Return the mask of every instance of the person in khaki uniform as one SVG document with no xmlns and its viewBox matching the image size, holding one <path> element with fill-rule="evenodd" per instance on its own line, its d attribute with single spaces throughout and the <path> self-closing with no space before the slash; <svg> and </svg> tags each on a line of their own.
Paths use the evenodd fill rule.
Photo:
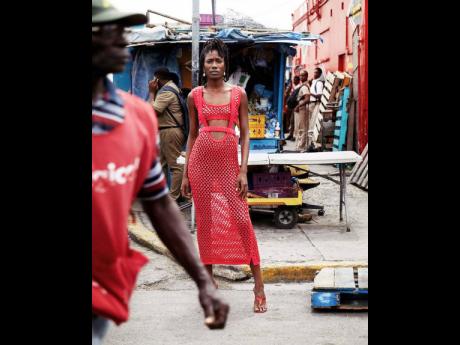
<svg viewBox="0 0 460 345">
<path fill-rule="evenodd" d="M 149 102 L 153 107 L 157 115 L 160 133 L 161 151 L 160 158 L 164 173 L 167 177 L 168 169 L 171 173 L 170 195 L 178 203 L 184 201 L 181 195 L 180 187 L 182 182 L 183 166 L 177 163 L 177 159 L 180 155 L 185 142 L 185 138 L 183 130 L 184 120 L 183 115 L 178 97 L 172 91 L 160 91 L 164 86 L 168 86 L 180 92 L 178 85 L 178 76 L 163 67 L 158 69 L 154 73 L 154 80 L 149 82 L 149 89 L 150 93 Z"/>
<path fill-rule="evenodd" d="M 302 152 L 306 152 L 308 146 L 307 133 L 309 126 L 309 111 L 307 103 L 309 103 L 310 97 L 310 88 L 308 82 L 308 73 L 305 69 L 300 72 L 300 77 L 302 85 L 299 91 L 298 96 L 298 104 L 294 110 L 295 122 L 296 149 L 296 151 Z"/>
<path fill-rule="evenodd" d="M 313 139 L 313 136 L 315 125 L 317 118 L 321 101 L 321 97 L 323 92 L 324 84 L 324 79 L 322 75 L 322 71 L 319 67 L 315 69 L 314 74 L 314 78 L 311 85 L 310 90 L 310 102 L 308 106 L 309 110 L 309 122 L 308 139 L 309 143 L 308 148 L 313 151 L 315 145 L 312 145 Z"/>
</svg>

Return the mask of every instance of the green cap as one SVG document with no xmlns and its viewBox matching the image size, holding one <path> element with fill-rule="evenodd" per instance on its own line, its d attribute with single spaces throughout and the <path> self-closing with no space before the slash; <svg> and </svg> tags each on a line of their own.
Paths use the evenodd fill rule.
<svg viewBox="0 0 460 345">
<path fill-rule="evenodd" d="M 122 12 L 113 7 L 108 0 L 92 0 L 92 24 L 95 25 L 110 23 L 119 24 L 126 26 L 141 25 L 147 23 L 147 19 L 146 15 L 138 13 L 126 12 Z"/>
</svg>

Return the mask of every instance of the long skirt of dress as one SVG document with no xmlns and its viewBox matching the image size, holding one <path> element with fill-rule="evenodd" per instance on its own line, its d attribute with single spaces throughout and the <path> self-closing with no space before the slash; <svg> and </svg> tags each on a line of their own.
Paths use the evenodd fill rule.
<svg viewBox="0 0 460 345">
<path fill-rule="evenodd" d="M 227 264 L 232 265 L 249 264 L 260 265 L 260 260 L 257 242 L 249 214 L 249 209 L 246 201 L 239 196 L 237 189 L 237 180 L 239 172 L 238 156 L 238 144 L 235 136 L 227 134 L 221 139 L 215 139 L 210 132 L 202 131 L 199 135 L 193 147 L 189 160 L 188 174 L 196 211 L 197 234 L 200 256 L 203 264 Z"/>
</svg>

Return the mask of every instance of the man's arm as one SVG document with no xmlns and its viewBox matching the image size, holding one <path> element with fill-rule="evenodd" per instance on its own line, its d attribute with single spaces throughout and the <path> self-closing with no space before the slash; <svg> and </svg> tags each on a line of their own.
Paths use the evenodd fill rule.
<svg viewBox="0 0 460 345">
<path fill-rule="evenodd" d="M 166 109 L 167 109 L 169 105 L 175 101 L 176 97 L 172 92 L 168 91 L 159 93 L 157 93 L 155 98 L 153 100 L 153 95 L 151 94 L 149 98 L 149 102 L 153 107 L 156 113 L 159 114 L 163 114 Z"/>
<path fill-rule="evenodd" d="M 199 258 L 191 236 L 186 226 L 182 215 L 176 203 L 172 200 L 170 196 L 166 195 L 155 201 L 143 201 L 144 208 L 160 238 L 176 259 L 197 284 L 199 291 L 200 302 L 204 311 L 206 319 L 206 323 L 210 329 L 224 328 L 229 310 L 229 306 L 218 297 L 214 286 L 208 273 Z"/>
</svg>

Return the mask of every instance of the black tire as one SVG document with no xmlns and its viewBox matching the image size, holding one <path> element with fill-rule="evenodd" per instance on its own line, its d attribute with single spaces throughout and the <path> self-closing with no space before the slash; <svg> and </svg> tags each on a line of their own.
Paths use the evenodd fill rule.
<svg viewBox="0 0 460 345">
<path fill-rule="evenodd" d="M 290 229 L 294 227 L 297 223 L 298 221 L 298 213 L 296 208 L 284 207 L 280 207 L 276 209 L 274 216 L 274 220 L 275 224 L 278 228 L 285 229 Z"/>
<path fill-rule="evenodd" d="M 324 210 L 319 210 L 318 213 L 319 216 L 324 216 L 325 212 Z"/>
</svg>

